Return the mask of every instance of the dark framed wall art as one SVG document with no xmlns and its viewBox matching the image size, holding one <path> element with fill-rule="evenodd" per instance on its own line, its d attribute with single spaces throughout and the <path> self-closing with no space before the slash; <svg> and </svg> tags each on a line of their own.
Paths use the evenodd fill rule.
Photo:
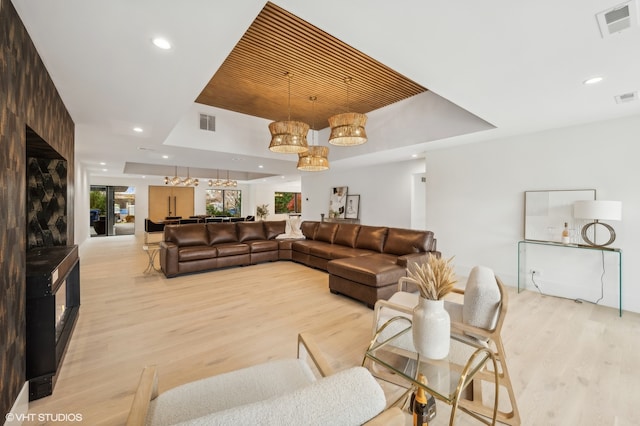
<svg viewBox="0 0 640 426">
<path fill-rule="evenodd" d="M 350 219 L 359 219 L 359 209 L 360 195 L 347 195 L 346 199 L 346 203 L 345 218 Z"/>
</svg>

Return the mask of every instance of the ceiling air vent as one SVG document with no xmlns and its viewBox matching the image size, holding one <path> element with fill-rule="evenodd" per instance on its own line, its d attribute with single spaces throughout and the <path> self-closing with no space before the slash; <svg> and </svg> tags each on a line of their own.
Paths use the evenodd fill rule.
<svg viewBox="0 0 640 426">
<path fill-rule="evenodd" d="M 630 92 L 628 93 L 627 93 L 615 96 L 615 100 L 618 104 L 635 101 L 639 98 L 637 92 Z"/>
<path fill-rule="evenodd" d="M 204 114 L 200 114 L 200 129 L 203 130 L 211 131 L 215 132 L 215 116 L 212 116 Z"/>
<path fill-rule="evenodd" d="M 637 20 L 636 5 L 635 1 L 629 1 L 599 13 L 596 16 L 600 29 L 601 34 L 603 38 L 616 34 L 633 27 L 637 26 Z"/>
</svg>

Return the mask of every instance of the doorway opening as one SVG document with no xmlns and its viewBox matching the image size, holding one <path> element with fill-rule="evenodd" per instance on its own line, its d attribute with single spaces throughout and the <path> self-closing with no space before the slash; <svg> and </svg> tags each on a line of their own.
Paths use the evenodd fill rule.
<svg viewBox="0 0 640 426">
<path fill-rule="evenodd" d="M 91 185 L 90 190 L 90 233 L 92 237 L 97 236 L 130 235 L 135 234 L 135 187 L 119 186 Z"/>
</svg>

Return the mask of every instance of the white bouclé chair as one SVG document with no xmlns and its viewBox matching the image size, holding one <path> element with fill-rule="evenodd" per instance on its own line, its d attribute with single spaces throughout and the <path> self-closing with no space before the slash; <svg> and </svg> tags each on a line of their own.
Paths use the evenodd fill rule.
<svg viewBox="0 0 640 426">
<path fill-rule="evenodd" d="M 335 425 L 354 426 L 363 424 L 370 425 L 403 425 L 404 418 L 399 409 L 393 408 L 385 411 L 386 401 L 381 387 L 367 370 L 361 367 L 354 367 L 332 374 L 331 368 L 320 354 L 309 336 L 298 335 L 298 358 L 273 361 L 188 383 L 169 390 L 158 395 L 156 366 L 144 368 L 127 422 L 128 426 L 155 425 L 239 425 L 243 424 L 260 425 Z M 310 366 L 309 360 L 314 364 L 317 375 Z"/>
</svg>

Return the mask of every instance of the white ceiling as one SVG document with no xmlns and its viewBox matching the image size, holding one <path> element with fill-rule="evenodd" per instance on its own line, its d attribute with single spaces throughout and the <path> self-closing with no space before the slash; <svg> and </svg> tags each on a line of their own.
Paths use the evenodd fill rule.
<svg viewBox="0 0 640 426">
<path fill-rule="evenodd" d="M 602 39 L 595 14 L 624 2 L 617 0 L 542 0 L 537 2 L 444 0 L 328 0 L 312 2 L 293 0 L 277 0 L 273 2 L 381 62 L 496 127 L 492 130 L 440 140 L 416 141 L 377 149 L 371 141 L 358 149 L 343 151 L 332 162 L 332 169 L 359 164 L 408 159 L 408 155 L 451 144 L 475 142 L 510 135 L 640 114 L 640 101 L 618 104 L 613 100 L 616 95 L 640 90 L 640 33 L 635 16 L 633 29 Z M 92 175 L 122 176 L 126 162 L 167 166 L 170 173 L 175 165 L 199 168 L 220 168 L 255 173 L 284 174 L 297 179 L 294 157 L 271 153 L 267 148 L 269 139 L 267 121 L 205 107 L 193 102 L 266 2 L 262 0 L 56 0 L 12 0 L 76 125 L 76 157 Z M 224 148 L 188 143 L 201 137 L 196 128 L 185 132 L 184 127 L 198 111 L 217 115 L 219 124 L 265 130 L 244 132 L 234 137 L 245 137 Z M 172 42 L 173 49 L 161 52 L 149 41 L 160 34 Z M 598 85 L 586 86 L 581 82 L 592 76 L 605 77 Z M 370 118 L 394 113 L 393 105 L 385 111 L 369 114 Z M 138 135 L 131 128 L 141 126 L 145 131 Z M 322 132 L 316 138 L 327 138 Z"/>
</svg>

